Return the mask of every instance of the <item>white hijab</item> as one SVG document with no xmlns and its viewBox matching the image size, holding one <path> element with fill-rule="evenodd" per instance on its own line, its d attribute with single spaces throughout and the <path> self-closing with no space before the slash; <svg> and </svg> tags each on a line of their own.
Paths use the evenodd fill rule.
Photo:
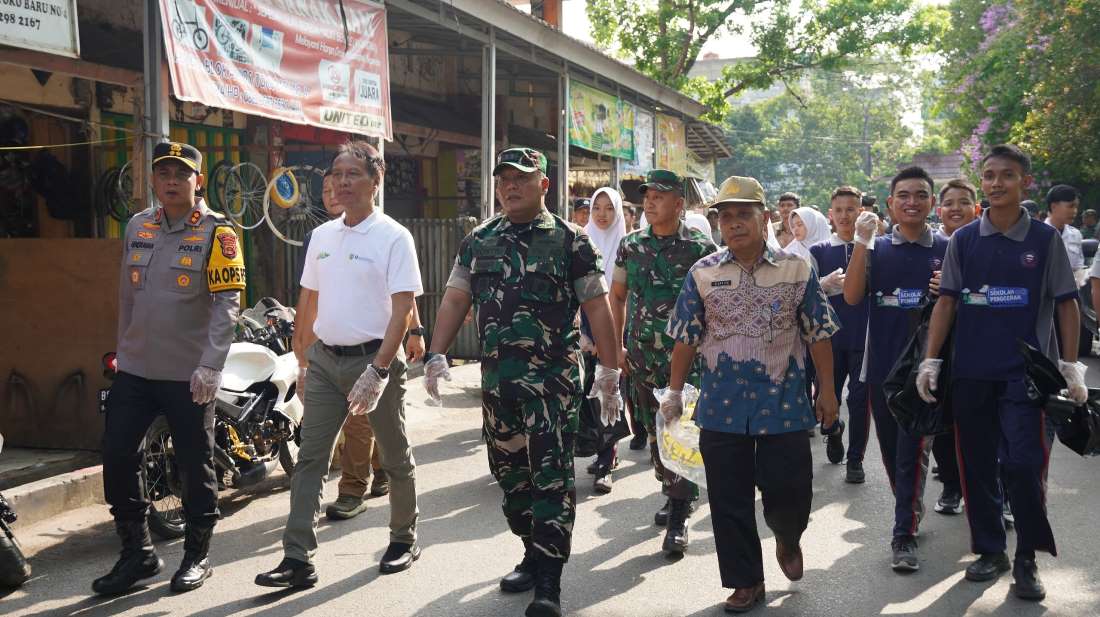
<svg viewBox="0 0 1100 617">
<path fill-rule="evenodd" d="M 712 236 L 712 230 L 709 221 L 705 215 L 693 212 L 687 212 L 685 218 L 685 222 L 686 226 L 699 230 L 708 237 Z"/>
<path fill-rule="evenodd" d="M 604 275 L 609 288 L 612 282 L 614 264 L 620 242 L 626 234 L 626 226 L 623 214 L 623 201 L 617 190 L 609 187 L 602 187 L 594 192 L 591 199 L 594 208 L 597 197 L 602 194 L 606 194 L 613 205 L 615 216 L 610 226 L 605 230 L 600 229 L 595 220 L 594 215 L 590 215 L 589 222 L 583 228 L 603 257 Z"/>
<path fill-rule="evenodd" d="M 784 250 L 789 253 L 798 255 L 812 264 L 814 261 L 809 251 L 809 247 L 829 239 L 831 232 L 828 220 L 818 209 L 807 207 L 800 207 L 793 210 L 790 216 L 798 215 L 807 232 L 804 240 L 793 240 Z M 792 228 L 788 219 L 787 223 L 788 229 Z"/>
</svg>

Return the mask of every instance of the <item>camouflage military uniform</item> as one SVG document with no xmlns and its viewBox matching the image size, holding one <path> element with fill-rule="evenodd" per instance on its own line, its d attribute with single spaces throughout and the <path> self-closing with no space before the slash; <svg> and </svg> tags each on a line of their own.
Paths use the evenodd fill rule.
<svg viewBox="0 0 1100 617">
<path fill-rule="evenodd" d="M 630 384 L 635 420 L 643 423 L 648 430 L 652 462 L 665 494 L 674 499 L 694 499 L 698 497 L 698 487 L 665 470 L 658 455 L 655 416 L 659 406 L 651 390 L 667 387 L 670 373 L 671 355 L 675 340 L 665 334 L 666 323 L 674 307 L 685 277 L 693 264 L 704 256 L 714 252 L 716 247 L 708 236 L 681 223 L 675 235 L 666 237 L 653 235 L 649 227 L 628 234 L 622 242 L 615 259 L 614 281 L 627 286 L 626 333 L 627 362 L 630 369 Z M 687 382 L 697 382 L 697 373 L 694 369 Z"/>
<path fill-rule="evenodd" d="M 530 537 L 538 550 L 551 558 L 568 559 L 575 508 L 573 449 L 580 399 L 579 334 L 573 320 L 581 303 L 607 293 L 600 258 L 586 235 L 579 228 L 544 210 L 531 223 L 514 224 L 501 215 L 484 222 L 463 240 L 448 285 L 472 294 L 481 348 L 484 434 L 488 448 L 490 469 L 504 492 L 503 509 L 512 532 L 523 538 Z"/>
</svg>

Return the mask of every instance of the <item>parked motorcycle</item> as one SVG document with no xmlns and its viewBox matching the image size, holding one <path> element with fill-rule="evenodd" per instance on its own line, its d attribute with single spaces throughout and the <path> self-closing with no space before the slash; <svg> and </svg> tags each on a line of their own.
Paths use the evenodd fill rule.
<svg viewBox="0 0 1100 617">
<path fill-rule="evenodd" d="M 299 365 L 291 350 L 294 312 L 272 299 L 264 298 L 254 307 L 243 311 L 222 372 L 222 383 L 216 395 L 213 460 L 220 490 L 248 487 L 259 483 L 280 465 L 288 476 L 293 473 L 298 451 L 303 406 L 295 391 Z M 182 485 L 167 419 L 161 414 L 146 433 L 143 449 L 145 453 L 144 474 L 148 497 L 152 505 L 148 518 L 150 531 L 163 539 L 179 538 L 185 534 L 185 520 L 182 505 Z M 118 369 L 113 352 L 103 357 L 105 378 L 113 379 Z M 109 389 L 100 391 L 100 411 L 105 412 Z"/>
<path fill-rule="evenodd" d="M 0 587 L 11 588 L 19 587 L 31 577 L 31 567 L 23 554 L 11 528 L 11 524 L 18 520 L 15 512 L 4 498 L 0 494 Z M 3 436 L 0 434 L 0 452 L 3 447 Z"/>
</svg>

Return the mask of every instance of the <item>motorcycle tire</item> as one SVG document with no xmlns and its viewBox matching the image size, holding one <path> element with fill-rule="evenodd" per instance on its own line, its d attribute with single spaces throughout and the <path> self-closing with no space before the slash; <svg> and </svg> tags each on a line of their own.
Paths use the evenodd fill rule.
<svg viewBox="0 0 1100 617">
<path fill-rule="evenodd" d="M 182 487 L 180 475 L 176 467 L 170 432 L 166 418 L 159 415 L 147 431 L 144 446 L 145 460 L 143 470 L 147 496 L 151 505 L 147 520 L 151 533 L 164 540 L 176 539 L 185 535 L 186 527 L 182 501 Z"/>
<path fill-rule="evenodd" d="M 25 557 L 7 523 L 0 521 L 0 561 L 0 587 L 9 588 L 15 588 L 20 586 L 28 580 L 32 574 L 31 566 Z"/>
<path fill-rule="evenodd" d="M 300 439 L 300 428 L 295 434 L 295 439 L 285 442 L 279 444 L 279 463 L 288 478 L 293 477 L 294 470 L 297 461 Z"/>
</svg>

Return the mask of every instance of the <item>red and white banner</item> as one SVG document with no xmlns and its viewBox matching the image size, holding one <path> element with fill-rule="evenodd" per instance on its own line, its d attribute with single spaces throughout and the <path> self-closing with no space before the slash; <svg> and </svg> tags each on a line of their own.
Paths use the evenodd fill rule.
<svg viewBox="0 0 1100 617">
<path fill-rule="evenodd" d="M 368 0 L 343 0 L 342 4 L 337 0 L 159 0 L 174 93 L 178 99 L 301 124 L 392 139 L 385 7 Z"/>
</svg>

